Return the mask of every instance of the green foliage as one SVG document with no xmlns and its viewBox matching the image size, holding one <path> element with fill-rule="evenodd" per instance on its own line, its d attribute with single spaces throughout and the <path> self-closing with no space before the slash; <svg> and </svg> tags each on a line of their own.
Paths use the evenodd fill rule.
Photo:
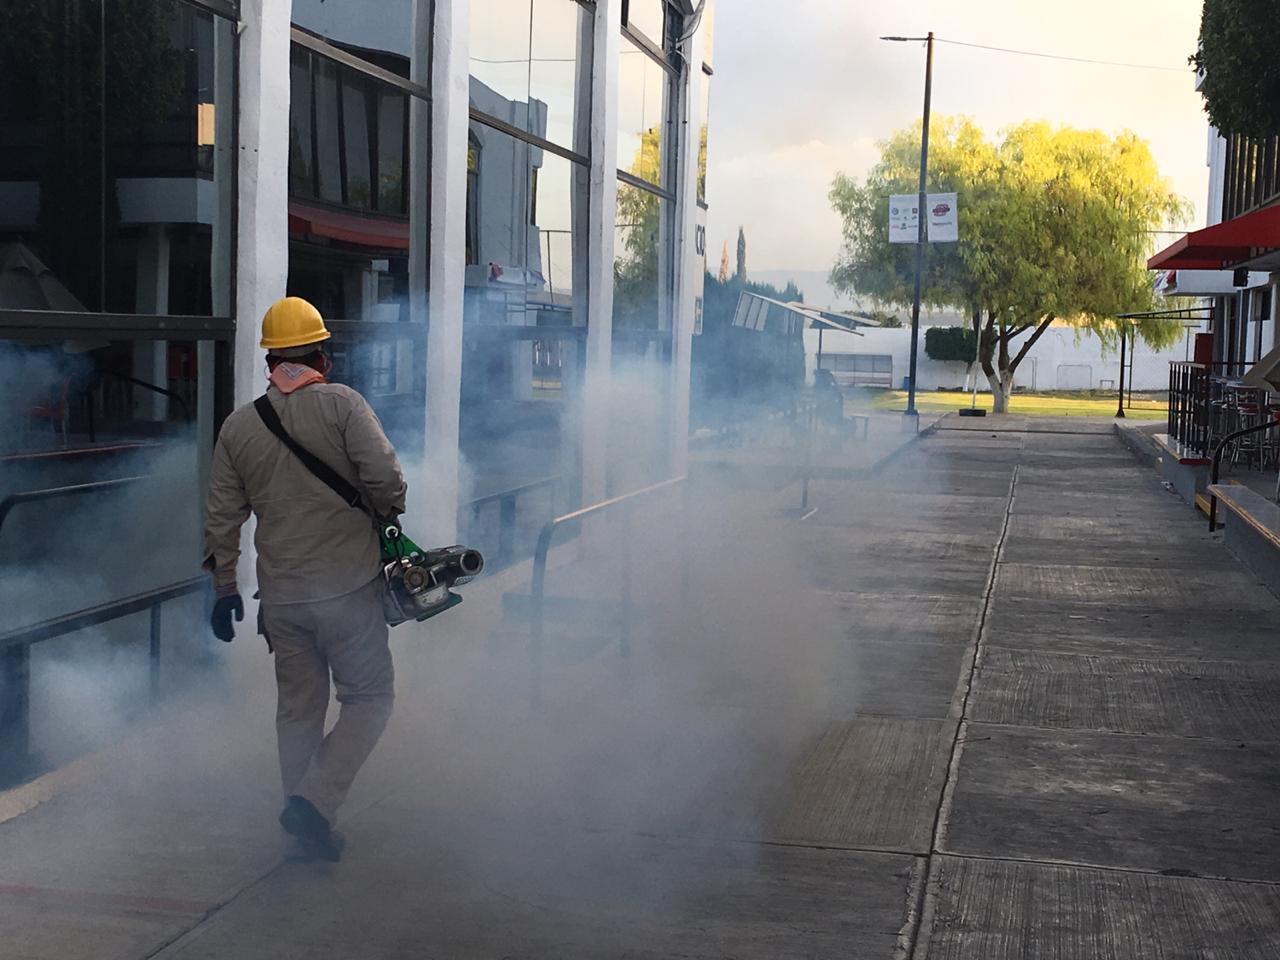
<svg viewBox="0 0 1280 960">
<path fill-rule="evenodd" d="M 1201 88 L 1210 120 L 1220 131 L 1264 138 L 1280 133 L 1280 31 L 1280 0 L 1205 0 L 1202 12 L 1199 50 L 1190 60 L 1205 74 Z"/>
<path fill-rule="evenodd" d="M 659 323 L 660 239 L 662 199 L 650 192 L 622 182 L 618 184 L 616 229 L 618 241 L 614 264 L 614 323 L 619 327 L 656 329 Z M 661 167 L 660 137 L 656 127 L 642 133 L 640 146 L 630 168 L 631 173 L 649 182 L 658 181 Z"/>
<path fill-rule="evenodd" d="M 771 332 L 749 330 L 731 326 L 740 294 L 745 291 L 786 303 L 803 301 L 803 295 L 792 281 L 781 290 L 771 284 L 747 282 L 735 275 L 722 282 L 708 271 L 704 281 L 702 334 L 694 338 L 692 353 L 693 381 L 693 402 L 691 414 L 697 424 L 720 426 L 744 417 L 753 411 L 787 408 L 804 382 L 805 362 L 802 336 L 780 336 Z"/>
<path fill-rule="evenodd" d="M 932 360 L 943 362 L 961 362 L 967 365 L 974 363 L 976 352 L 976 333 L 971 329 L 960 327 L 930 327 L 925 330 L 925 354 Z"/>
<path fill-rule="evenodd" d="M 743 229 L 740 225 L 737 241 L 737 256 L 736 261 L 737 275 L 741 280 L 745 281 L 747 277 L 746 264 L 746 243 L 745 234 Z"/>
<path fill-rule="evenodd" d="M 1031 344 L 1056 320 L 1094 333 L 1105 343 L 1116 342 L 1115 315 L 1152 309 L 1155 297 L 1145 262 L 1152 232 L 1185 218 L 1188 208 L 1159 173 L 1146 143 L 1129 132 L 1115 136 L 1034 122 L 1015 125 L 993 142 L 970 120 L 940 118 L 932 125 L 928 190 L 958 193 L 960 240 L 956 243 L 927 246 L 921 297 L 930 306 L 958 308 L 984 325 L 980 355 L 987 376 L 1010 377 Z M 915 263 L 915 245 L 888 243 L 888 196 L 895 193 L 913 193 L 917 190 L 920 126 L 894 134 L 881 145 L 881 160 L 861 183 L 841 174 L 834 182 L 829 197 L 843 221 L 844 247 L 831 275 L 833 286 L 904 306 L 911 302 Z M 1140 336 L 1154 347 L 1167 346 L 1181 334 L 1176 323 L 1149 321 L 1139 327 Z M 1029 334 L 1014 354 L 1010 346 L 1023 334 Z"/>
</svg>

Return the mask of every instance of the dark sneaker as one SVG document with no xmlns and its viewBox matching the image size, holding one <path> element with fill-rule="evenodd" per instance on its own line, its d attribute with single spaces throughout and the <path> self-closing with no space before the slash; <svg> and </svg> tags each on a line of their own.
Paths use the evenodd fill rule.
<svg viewBox="0 0 1280 960">
<path fill-rule="evenodd" d="M 330 822 L 306 799 L 297 795 L 292 795 L 279 817 L 280 824 L 290 835 L 309 840 L 321 840 L 330 834 Z"/>
<path fill-rule="evenodd" d="M 331 831 L 325 839 L 319 840 L 298 837 L 294 839 L 295 847 L 285 858 L 291 862 L 313 862 L 321 860 L 335 863 L 340 861 L 342 853 L 345 847 L 345 838 L 339 831 Z"/>
<path fill-rule="evenodd" d="M 280 815 L 279 822 L 287 832 L 297 838 L 301 859 L 320 859 L 337 863 L 345 846 L 345 838 L 339 833 L 331 829 L 329 822 L 310 802 L 301 796 L 294 795 L 289 797 L 288 803 Z"/>
</svg>

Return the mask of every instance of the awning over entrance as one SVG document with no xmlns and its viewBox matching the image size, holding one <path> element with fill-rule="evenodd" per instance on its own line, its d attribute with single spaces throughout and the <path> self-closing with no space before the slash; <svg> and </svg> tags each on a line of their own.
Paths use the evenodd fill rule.
<svg viewBox="0 0 1280 960">
<path fill-rule="evenodd" d="M 409 225 L 407 220 L 372 215 L 368 216 L 307 205 L 291 200 L 288 206 L 290 235 L 323 237 L 357 247 L 378 250 L 407 251 L 409 247 Z"/>
<path fill-rule="evenodd" d="M 1218 270 L 1230 268 L 1255 259 L 1280 248 L 1280 205 L 1263 208 L 1204 229 L 1191 232 L 1148 260 L 1148 269 Z"/>
</svg>

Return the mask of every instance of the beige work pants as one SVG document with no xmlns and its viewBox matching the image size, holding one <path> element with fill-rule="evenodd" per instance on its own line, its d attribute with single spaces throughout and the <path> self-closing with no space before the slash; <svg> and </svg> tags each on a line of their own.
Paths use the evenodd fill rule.
<svg viewBox="0 0 1280 960">
<path fill-rule="evenodd" d="M 264 604 L 265 623 L 274 649 L 278 693 L 277 726 L 280 768 L 285 796 L 298 795 L 308 800 L 332 823 L 358 771 L 370 755 L 388 721 L 392 709 L 394 676 L 381 600 L 384 587 L 380 577 L 351 594 L 324 601 L 292 604 Z M 330 673 L 340 705 L 338 719 L 327 736 L 323 734 L 330 697 Z"/>
</svg>

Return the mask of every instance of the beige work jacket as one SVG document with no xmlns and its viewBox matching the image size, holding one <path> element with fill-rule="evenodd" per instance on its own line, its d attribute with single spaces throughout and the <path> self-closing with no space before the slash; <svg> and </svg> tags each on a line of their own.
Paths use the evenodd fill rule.
<svg viewBox="0 0 1280 960">
<path fill-rule="evenodd" d="M 236 592 L 236 566 L 240 553 L 240 528 L 251 512 L 255 515 L 258 586 L 263 600 L 270 603 L 310 602 L 342 596 L 368 583 L 380 570 L 380 543 L 374 522 L 368 513 L 350 506 L 314 475 L 265 425 L 251 403 L 234 411 L 223 424 L 214 452 L 204 526 L 205 568 L 212 571 L 219 596 Z M 406 483 L 395 453 L 371 407 L 359 393 L 341 384 L 315 383 L 285 395 L 271 385 L 267 393 L 286 431 L 303 447 L 329 465 L 361 491 L 364 501 L 379 517 L 398 516 L 405 510 Z"/>
</svg>

